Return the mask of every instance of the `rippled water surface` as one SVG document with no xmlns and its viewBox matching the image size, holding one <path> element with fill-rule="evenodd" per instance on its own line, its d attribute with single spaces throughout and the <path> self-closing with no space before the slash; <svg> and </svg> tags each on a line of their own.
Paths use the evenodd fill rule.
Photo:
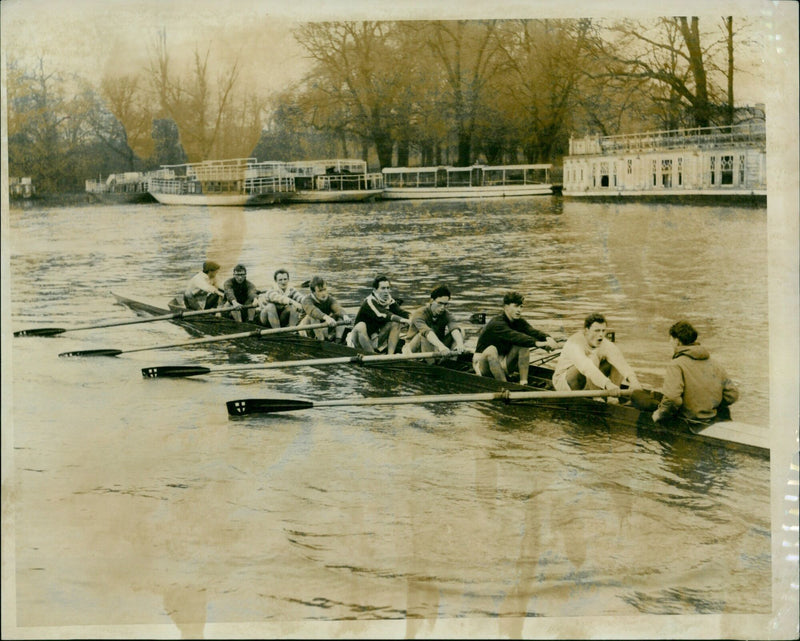
<svg viewBox="0 0 800 641">
<path fill-rule="evenodd" d="M 527 409 L 475 403 L 323 408 L 230 421 L 225 400 L 274 394 L 325 398 L 448 391 L 440 382 L 405 379 L 346 366 L 253 371 L 188 379 L 144 380 L 141 366 L 177 363 L 222 365 L 242 359 L 245 347 L 225 343 L 90 359 L 58 359 L 63 351 L 108 347 L 126 350 L 188 339 L 181 327 L 160 322 L 13 340 L 11 372 L 14 433 L 17 617 L 19 626 L 156 623 L 192 623 L 425 619 L 471 617 L 551 617 L 662 614 L 766 613 L 770 611 L 769 461 L 679 438 L 667 439 L 576 423 Z M 734 418 L 768 429 L 767 227 L 765 209 L 565 202 L 545 197 L 508 200 L 364 203 L 250 210 L 149 205 L 13 210 L 10 217 L 11 313 L 13 329 L 131 319 L 131 312 L 114 304 L 113 291 L 165 304 L 208 256 L 221 262 L 226 274 L 241 261 L 258 287 L 267 287 L 276 268 L 287 267 L 295 284 L 321 273 L 346 307 L 355 308 L 377 273 L 387 273 L 407 308 L 424 303 L 432 286 L 446 281 L 454 292 L 452 312 L 466 320 L 473 311 L 496 312 L 507 288 L 526 293 L 526 317 L 544 330 L 569 335 L 589 311 L 602 310 L 643 381 L 656 386 L 671 352 L 666 330 L 677 318 L 688 317 L 743 391 Z"/>
</svg>

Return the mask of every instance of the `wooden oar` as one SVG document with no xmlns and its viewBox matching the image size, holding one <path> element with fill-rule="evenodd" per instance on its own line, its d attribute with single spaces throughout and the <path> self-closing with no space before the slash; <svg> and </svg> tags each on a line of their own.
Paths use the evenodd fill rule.
<svg viewBox="0 0 800 641">
<path fill-rule="evenodd" d="M 203 310 L 181 311 L 163 315 L 122 321 L 117 321 L 77 327 L 71 328 L 61 328 L 51 327 L 26 329 L 14 332 L 14 336 L 53 336 L 67 332 L 119 326 L 146 323 L 165 320 L 170 320 L 196 316 L 214 314 L 220 312 L 228 312 L 237 309 L 245 309 L 255 307 L 255 304 L 235 308 L 231 306 Z"/>
<path fill-rule="evenodd" d="M 260 369 L 277 369 L 307 366 L 313 366 L 355 363 L 379 363 L 443 357 L 448 356 L 439 352 L 421 352 L 408 354 L 402 353 L 387 355 L 365 355 L 360 354 L 351 356 L 296 360 L 246 364 L 211 368 L 203 366 L 182 365 L 170 366 L 158 366 L 142 368 L 142 377 L 149 378 L 185 377 L 215 373 Z"/>
<path fill-rule="evenodd" d="M 240 416 L 258 413 L 269 413 L 335 406 L 358 405 L 413 404 L 489 401 L 498 401 L 507 402 L 519 400 L 551 399 L 618 396 L 620 394 L 607 390 L 576 390 L 572 391 L 506 391 L 495 393 L 485 393 L 430 395 L 356 398 L 316 401 L 292 398 L 259 398 L 228 401 L 226 405 L 230 416 Z"/>
<path fill-rule="evenodd" d="M 550 353 L 544 356 L 530 361 L 529 365 L 541 365 L 551 361 L 559 357 L 561 353 L 561 350 L 555 350 Z"/>
<path fill-rule="evenodd" d="M 298 332 L 313 329 L 328 327 L 328 323 L 318 323 L 295 326 L 253 331 L 194 339 L 187 341 L 126 350 L 112 349 L 100 349 L 66 352 L 59 354 L 60 357 L 95 356 L 116 356 L 124 353 L 128 353 L 194 345 L 253 337 L 260 337 L 286 333 Z M 345 324 L 342 320 L 337 325 Z"/>
</svg>

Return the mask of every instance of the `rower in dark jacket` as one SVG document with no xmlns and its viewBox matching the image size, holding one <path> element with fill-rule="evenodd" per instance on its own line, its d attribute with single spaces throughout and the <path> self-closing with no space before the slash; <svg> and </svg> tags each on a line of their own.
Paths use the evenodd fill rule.
<svg viewBox="0 0 800 641">
<path fill-rule="evenodd" d="M 503 312 L 489 321 L 480 333 L 473 358 L 473 367 L 476 373 L 482 376 L 492 376 L 499 380 L 506 381 L 509 373 L 518 371 L 520 384 L 527 385 L 530 359 L 530 349 L 538 347 L 555 349 L 559 346 L 551 336 L 531 326 L 522 316 L 522 308 L 524 304 L 524 296 L 518 292 L 507 292 L 503 299 Z"/>
</svg>

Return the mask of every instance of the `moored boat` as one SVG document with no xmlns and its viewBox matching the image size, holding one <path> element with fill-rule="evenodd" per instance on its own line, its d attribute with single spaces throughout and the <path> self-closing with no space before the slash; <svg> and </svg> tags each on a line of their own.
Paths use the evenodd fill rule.
<svg viewBox="0 0 800 641">
<path fill-rule="evenodd" d="M 521 411 L 545 412 L 559 420 L 565 418 L 605 430 L 629 430 L 650 434 L 678 435 L 736 449 L 740 449 L 762 456 L 769 456 L 769 440 L 767 430 L 729 420 L 721 420 L 695 433 L 684 422 L 677 420 L 656 424 L 652 423 L 651 410 L 638 408 L 631 401 L 614 403 L 587 398 L 555 398 L 544 400 L 514 402 L 513 406 Z M 424 380 L 440 388 L 444 386 L 449 391 L 521 391 L 535 389 L 551 389 L 552 368 L 541 365 L 532 365 L 529 374 L 530 386 L 522 386 L 512 382 L 502 382 L 489 377 L 481 377 L 473 373 L 470 354 L 462 354 L 458 359 L 445 359 L 433 364 L 417 361 L 394 361 L 390 363 L 365 363 L 359 366 L 393 374 L 402 374 L 415 381 Z M 267 354 L 276 360 L 300 353 L 309 358 L 357 356 L 359 352 L 342 344 L 319 341 L 294 334 L 284 334 L 267 339 L 249 338 L 236 343 L 247 354 Z M 191 319 L 177 318 L 170 321 L 183 327 L 193 335 L 224 334 L 259 329 L 258 325 L 237 322 L 219 317 L 199 317 Z M 115 294 L 118 303 L 143 316 L 161 316 L 181 308 L 175 301 L 168 309 Z M 729 415 L 720 419 L 730 419 Z"/>
<path fill-rule="evenodd" d="M 156 201 L 149 192 L 149 174 L 145 172 L 124 172 L 110 175 L 104 180 L 100 178 L 96 179 L 89 179 L 85 181 L 85 191 L 90 202 L 129 203 L 152 203 Z"/>
<path fill-rule="evenodd" d="M 477 164 L 469 167 L 440 166 L 436 167 L 400 167 L 386 168 L 382 170 L 384 183 L 383 198 L 388 199 L 480 198 L 543 195 L 552 195 L 553 187 L 550 181 L 551 164 L 509 165 L 490 166 Z"/>
<path fill-rule="evenodd" d="M 285 163 L 284 169 L 294 180 L 294 190 L 288 197 L 289 202 L 349 202 L 370 200 L 380 197 L 383 191 L 383 176 L 380 172 L 368 173 L 366 161 L 355 159 L 330 159 L 328 160 L 296 161 Z"/>
<path fill-rule="evenodd" d="M 285 200 L 294 190 L 294 179 L 283 171 L 283 163 L 267 161 L 259 162 L 254 157 L 224 160 L 214 160 L 176 165 L 165 165 L 149 176 L 149 191 L 159 203 L 171 205 L 243 206 L 256 206 L 272 204 Z"/>
</svg>

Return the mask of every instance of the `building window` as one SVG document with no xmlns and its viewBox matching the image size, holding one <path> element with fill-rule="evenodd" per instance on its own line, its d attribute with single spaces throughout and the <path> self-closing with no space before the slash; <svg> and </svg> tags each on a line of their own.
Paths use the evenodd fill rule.
<svg viewBox="0 0 800 641">
<path fill-rule="evenodd" d="M 721 178 L 720 184 L 724 185 L 733 185 L 733 156 L 721 156 L 720 168 Z"/>
<path fill-rule="evenodd" d="M 710 184 L 715 186 L 716 182 L 716 172 L 715 168 L 716 164 L 716 157 L 711 155 L 709 159 L 710 161 Z"/>
<path fill-rule="evenodd" d="M 672 159 L 662 159 L 661 164 L 661 183 L 662 187 L 668 188 L 672 188 Z"/>
<path fill-rule="evenodd" d="M 627 173 L 628 175 L 632 175 L 632 159 L 627 159 Z"/>
<path fill-rule="evenodd" d="M 677 160 L 677 182 L 678 186 L 682 186 L 682 157 L 678 157 Z"/>
<path fill-rule="evenodd" d="M 615 188 L 617 185 L 617 163 L 613 161 L 612 169 L 612 173 L 613 179 L 612 183 Z"/>
<path fill-rule="evenodd" d="M 657 186 L 657 160 L 653 159 L 651 164 L 652 182 L 652 186 Z"/>
<path fill-rule="evenodd" d="M 745 182 L 745 178 L 746 156 L 742 153 L 739 157 L 739 184 L 744 186 Z"/>
<path fill-rule="evenodd" d="M 609 165 L 607 161 L 602 161 L 600 164 L 600 187 L 609 187 Z"/>
</svg>

